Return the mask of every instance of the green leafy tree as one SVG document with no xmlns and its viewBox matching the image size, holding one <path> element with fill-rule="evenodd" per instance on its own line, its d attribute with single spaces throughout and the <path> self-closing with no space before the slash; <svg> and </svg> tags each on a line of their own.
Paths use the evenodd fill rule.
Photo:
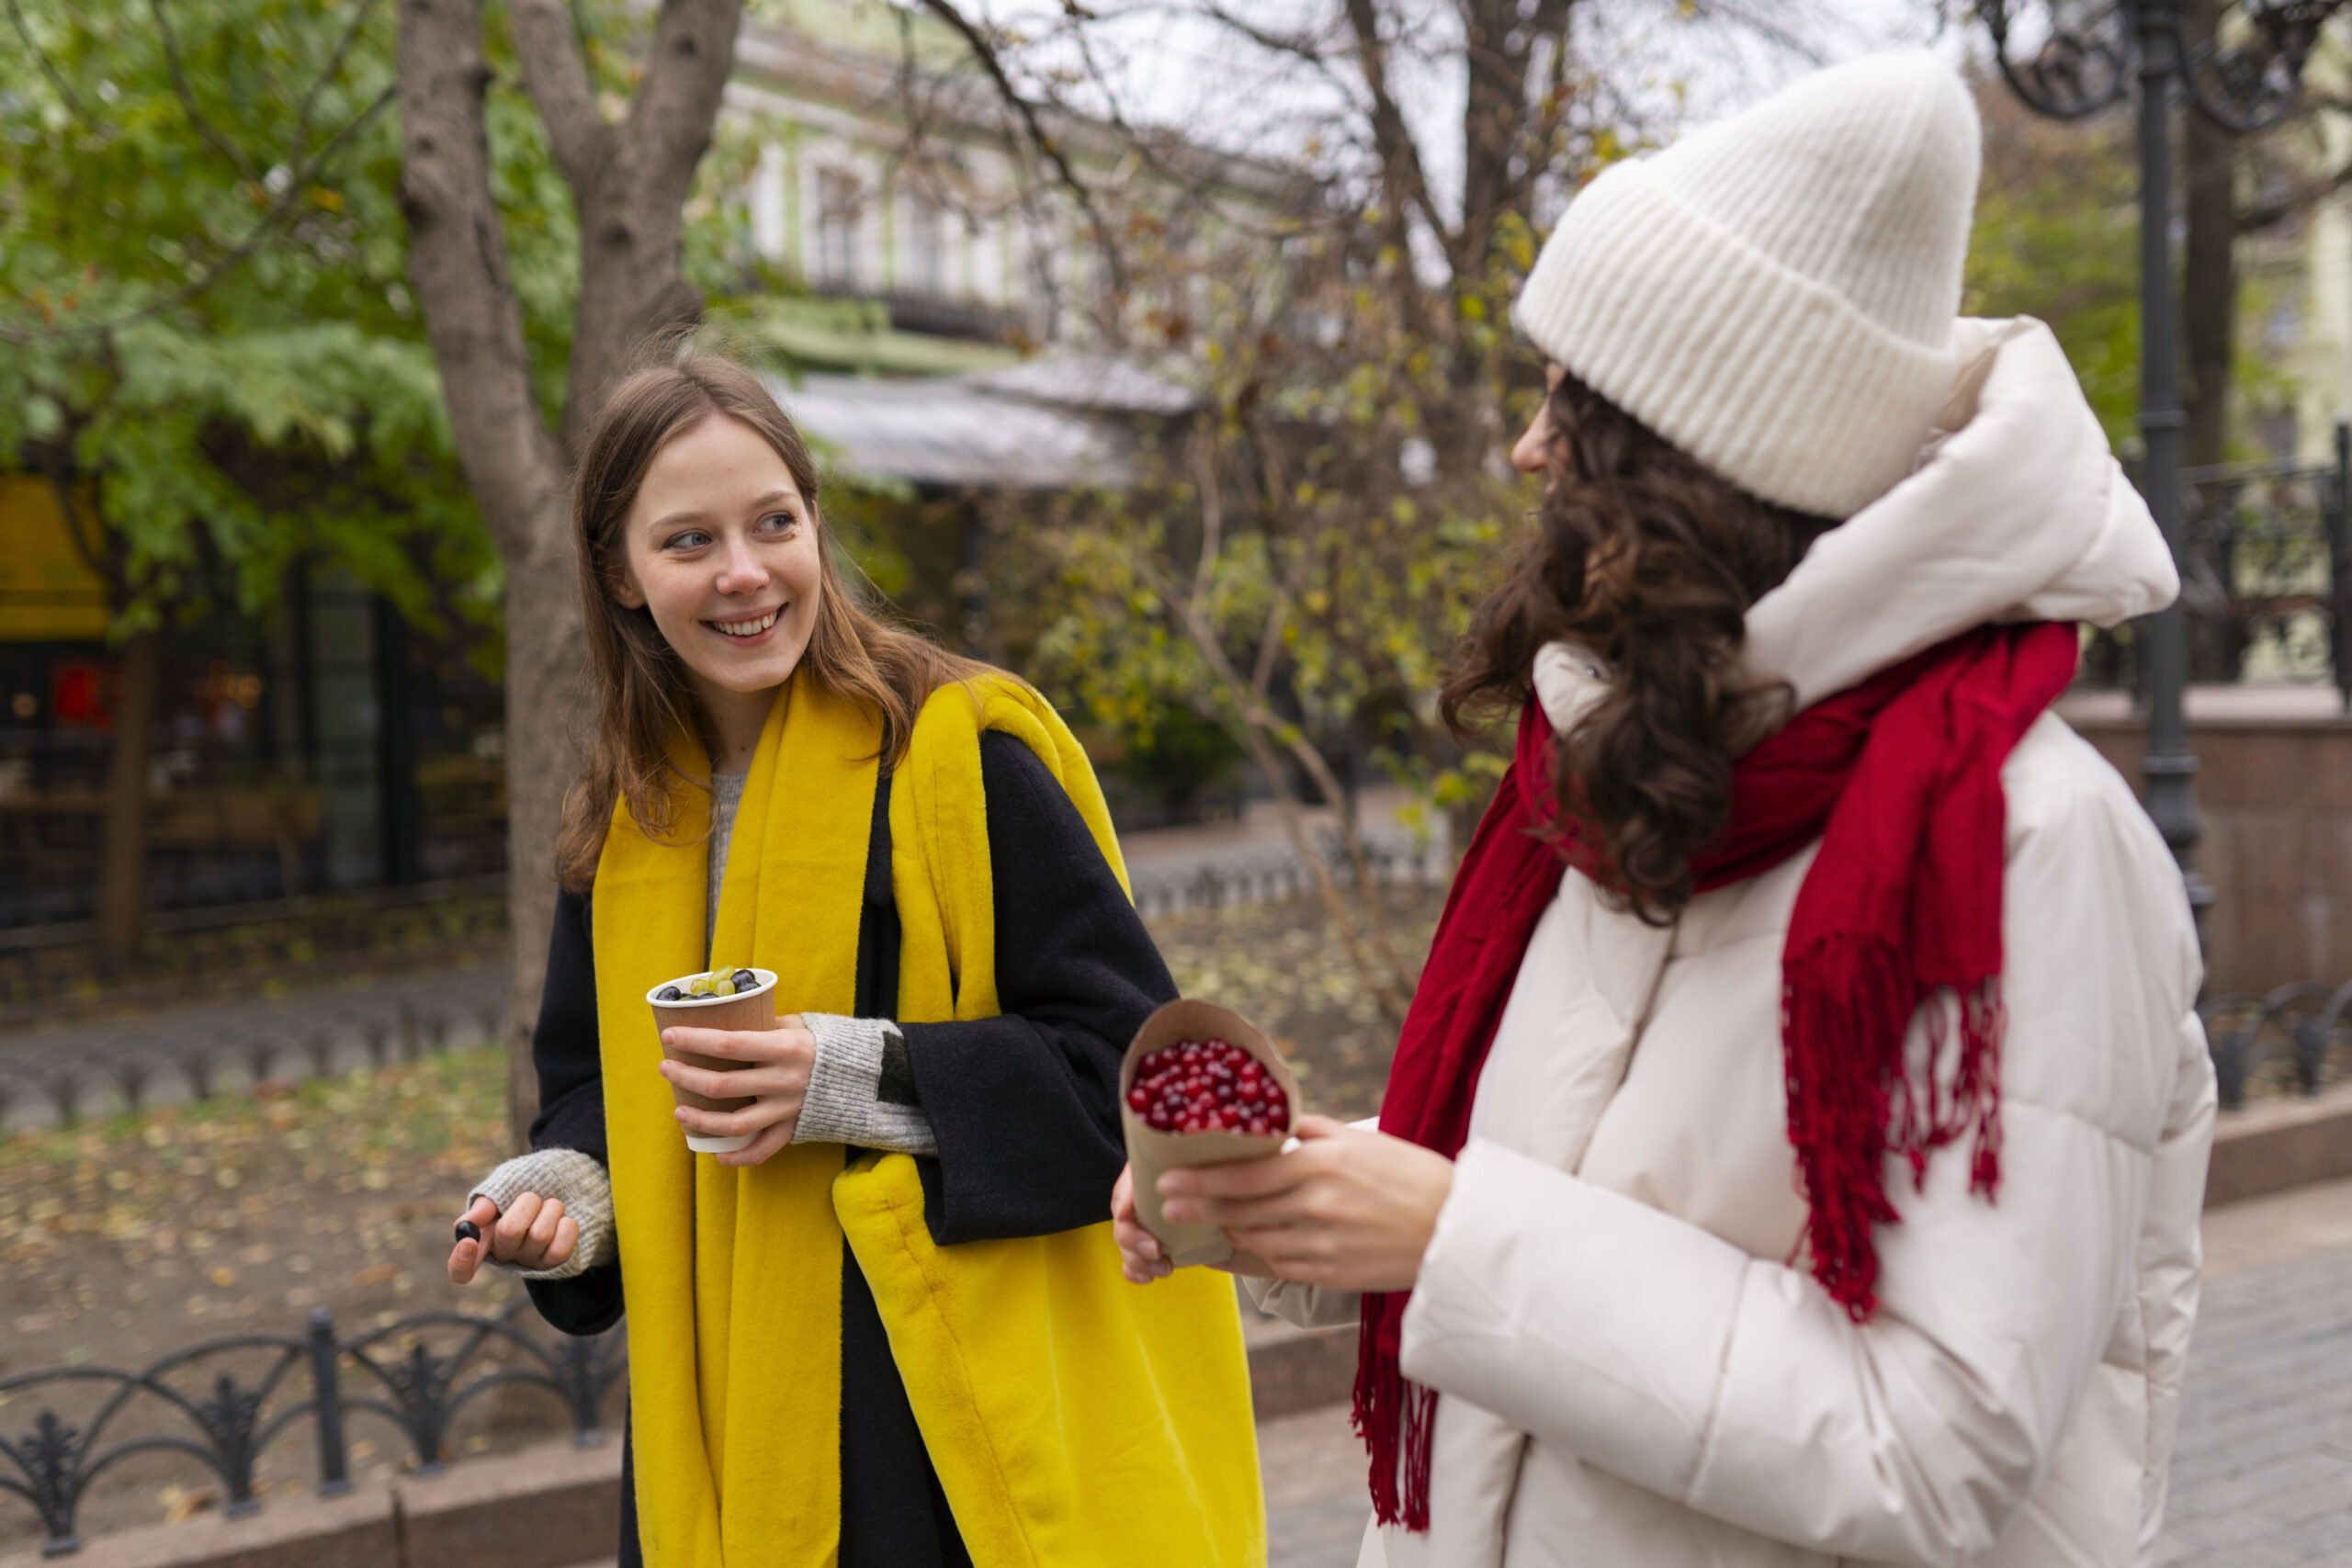
<svg viewBox="0 0 2352 1568">
<path fill-rule="evenodd" d="M 156 685 L 159 626 L 201 604 L 209 585 L 227 577 L 243 612 L 261 612 L 298 556 L 340 564 L 424 621 L 464 605 L 433 582 L 479 583 L 494 566 L 456 475 L 436 379 L 405 284 L 394 192 L 398 145 L 390 112 L 391 14 L 374 0 L 332 8 L 295 0 L 9 1 L 0 49 L 0 454 L 48 478 L 77 546 L 107 586 L 125 676 L 115 725 L 100 893 L 101 951 L 118 968 L 134 956 L 140 937 L 147 730 Z"/>
</svg>

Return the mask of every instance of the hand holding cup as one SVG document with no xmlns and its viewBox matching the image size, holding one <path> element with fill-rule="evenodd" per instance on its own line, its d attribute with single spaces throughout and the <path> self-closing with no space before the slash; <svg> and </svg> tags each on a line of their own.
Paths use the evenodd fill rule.
<svg viewBox="0 0 2352 1568">
<path fill-rule="evenodd" d="M 743 1145 L 717 1152 L 715 1157 L 725 1166 L 745 1167 L 762 1164 L 791 1141 L 813 1067 L 817 1043 L 797 1014 L 778 1020 L 774 1028 L 748 1031 L 717 1030 L 673 1024 L 661 1031 L 665 1055 L 659 1070 L 681 1098 L 674 1114 L 684 1132 L 697 1139 L 747 1139 Z"/>
</svg>

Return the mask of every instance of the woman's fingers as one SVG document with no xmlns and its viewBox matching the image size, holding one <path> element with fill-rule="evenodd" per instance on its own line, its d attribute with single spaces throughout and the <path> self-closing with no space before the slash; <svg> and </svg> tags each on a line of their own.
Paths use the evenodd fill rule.
<svg viewBox="0 0 2352 1568">
<path fill-rule="evenodd" d="M 669 1049 L 728 1060 L 758 1063 L 778 1063 L 813 1058 L 815 1038 L 804 1028 L 785 1025 L 772 1030 L 743 1032 L 710 1030 L 673 1025 L 662 1031 L 661 1039 Z"/>
<path fill-rule="evenodd" d="M 751 1167 L 762 1164 L 787 1145 L 797 1125 L 797 1111 L 787 1119 L 771 1123 L 752 1143 L 739 1150 L 719 1153 L 716 1157 L 721 1165 L 732 1167 Z"/>
<path fill-rule="evenodd" d="M 730 1072 L 697 1068 L 667 1060 L 661 1065 L 663 1076 L 675 1087 L 713 1100 L 744 1099 L 787 1093 L 797 1096 L 805 1090 L 810 1075 L 808 1066 L 797 1064 L 752 1066 Z"/>
<path fill-rule="evenodd" d="M 481 1240 L 461 1237 L 455 1242 L 447 1268 L 451 1281 L 461 1286 L 471 1281 L 487 1258 L 531 1270 L 558 1267 L 576 1251 L 579 1235 L 578 1222 L 566 1213 L 562 1201 L 525 1192 L 503 1213 L 489 1197 L 478 1197 L 461 1218 L 473 1223 L 482 1233 Z"/>
<path fill-rule="evenodd" d="M 1172 1224 L 1213 1224 L 1228 1229 L 1302 1223 L 1310 1217 L 1311 1209 L 1319 1209 L 1310 1190 L 1303 1186 L 1294 1186 L 1261 1198 L 1163 1198 L 1162 1212 Z"/>
<path fill-rule="evenodd" d="M 1326 1170 L 1330 1156 L 1323 1149 L 1308 1144 L 1288 1153 L 1221 1166 L 1171 1168 L 1161 1175 L 1157 1185 L 1164 1203 L 1269 1199 L 1295 1190 Z M 1170 1218 L 1190 1222 L 1200 1215 L 1169 1210 Z"/>
<path fill-rule="evenodd" d="M 452 1283 L 462 1285 L 469 1283 L 478 1271 L 484 1254 L 485 1240 L 459 1237 L 455 1241 L 447 1264 L 447 1273 Z M 484 1237 L 499 1217 L 498 1206 L 488 1196 L 477 1196 L 461 1217 L 461 1222 L 470 1222 Z"/>
<path fill-rule="evenodd" d="M 797 1121 L 801 1100 L 799 1093 L 756 1098 L 749 1105 L 731 1111 L 717 1111 L 684 1106 L 676 1107 L 673 1117 L 686 1131 L 699 1136 L 728 1137 L 752 1135 L 781 1124 L 785 1141 L 788 1141 Z"/>
<path fill-rule="evenodd" d="M 518 1195 L 486 1235 L 491 1247 L 491 1256 L 502 1262 L 514 1262 L 543 1202 L 537 1193 L 526 1192 Z"/>
<path fill-rule="evenodd" d="M 1114 1185 L 1110 1206 L 1114 1242 L 1120 1251 L 1123 1275 L 1133 1283 L 1144 1284 L 1167 1275 L 1173 1270 L 1163 1256 L 1159 1242 L 1139 1224 L 1135 1208 L 1132 1168 L 1125 1168 Z"/>
<path fill-rule="evenodd" d="M 564 1206 L 560 1200 L 549 1198 L 544 1201 L 517 1253 L 518 1259 L 526 1267 L 535 1269 L 548 1266 L 544 1260 L 548 1250 L 552 1245 L 559 1226 L 564 1216 Z"/>
</svg>

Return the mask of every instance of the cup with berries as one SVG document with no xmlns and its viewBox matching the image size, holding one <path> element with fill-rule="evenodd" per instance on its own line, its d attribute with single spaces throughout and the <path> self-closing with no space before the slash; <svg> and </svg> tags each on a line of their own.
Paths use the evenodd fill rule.
<svg viewBox="0 0 2352 1568">
<path fill-rule="evenodd" d="M 1125 1053 L 1121 1070 L 1122 1117 L 1138 1218 L 1178 1267 L 1220 1262 L 1234 1251 L 1219 1226 L 1206 1224 L 1176 1224 L 1164 1218 L 1156 1180 L 1167 1168 L 1223 1164 L 1271 1156 L 1283 1148 L 1299 1108 L 1295 1078 L 1263 1032 L 1237 1012 L 1203 1001 L 1181 998 L 1160 1008 L 1146 1021 Z"/>
<path fill-rule="evenodd" d="M 763 1032 L 778 1026 L 775 1004 L 775 972 L 741 965 L 718 965 L 707 971 L 668 981 L 649 990 L 647 999 L 655 1013 L 657 1032 L 676 1025 L 736 1032 Z M 672 1048 L 665 1043 L 662 1048 L 669 1059 L 708 1071 L 731 1072 L 751 1065 Z M 710 1111 L 733 1111 L 752 1103 L 749 1099 L 711 1099 L 672 1085 L 677 1104 Z M 710 1137 L 685 1134 L 690 1151 L 716 1154 L 748 1146 L 754 1135 Z"/>
</svg>

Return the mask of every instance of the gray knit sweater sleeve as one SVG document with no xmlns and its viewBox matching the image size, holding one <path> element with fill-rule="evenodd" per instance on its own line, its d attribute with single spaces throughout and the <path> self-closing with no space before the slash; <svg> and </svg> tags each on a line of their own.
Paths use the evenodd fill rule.
<svg viewBox="0 0 2352 1568">
<path fill-rule="evenodd" d="M 486 1263 L 526 1279 L 558 1280 L 570 1279 L 616 1257 L 610 1180 L 605 1167 L 592 1156 L 579 1150 L 549 1148 L 519 1156 L 500 1165 L 468 1195 L 468 1208 L 476 1197 L 488 1196 L 503 1213 L 526 1191 L 563 1201 L 566 1216 L 577 1222 L 580 1236 L 572 1255 L 558 1267 L 541 1270 L 524 1269 L 483 1255 Z"/>
<path fill-rule="evenodd" d="M 793 1137 L 795 1143 L 831 1143 L 919 1155 L 934 1155 L 939 1151 L 934 1131 L 916 1095 L 904 1036 L 890 1021 L 808 1013 L 800 1016 L 817 1043 L 811 1076 Z"/>
</svg>

